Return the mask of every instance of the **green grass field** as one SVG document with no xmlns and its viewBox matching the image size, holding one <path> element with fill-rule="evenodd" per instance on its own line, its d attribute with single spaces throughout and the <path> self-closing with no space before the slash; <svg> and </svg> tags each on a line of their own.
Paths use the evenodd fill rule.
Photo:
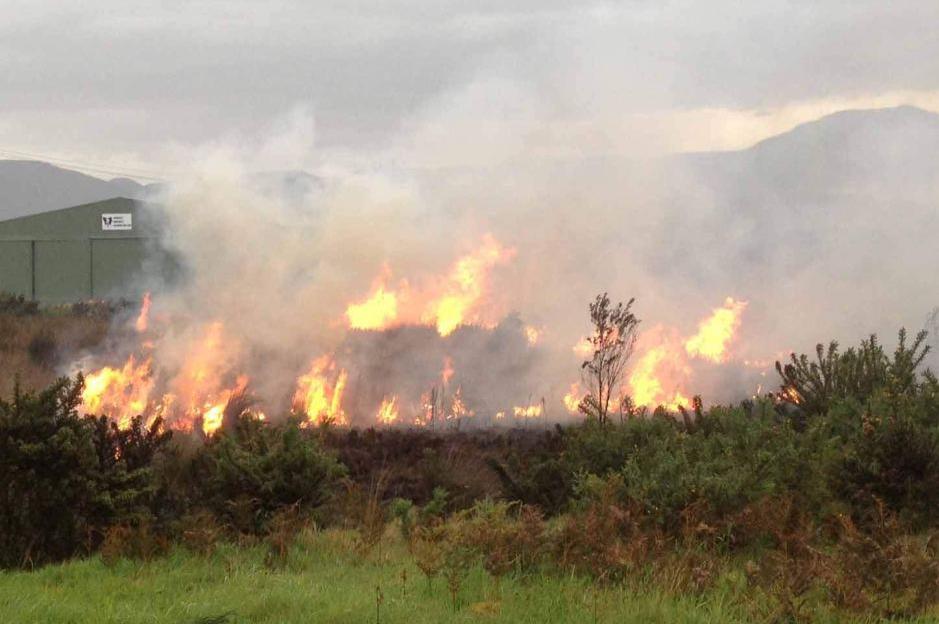
<svg viewBox="0 0 939 624">
<path fill-rule="evenodd" d="M 492 579 L 482 569 L 473 569 L 461 587 L 455 611 L 444 578 L 435 578 L 430 585 L 412 561 L 400 540 L 387 539 L 380 557 L 375 549 L 367 557 L 356 553 L 352 533 L 340 531 L 303 532 L 282 569 L 272 569 L 265 565 L 266 546 L 242 547 L 223 543 L 210 556 L 199 556 L 179 548 L 148 563 L 123 559 L 108 567 L 98 556 L 26 572 L 0 572 L 0 623 L 113 624 L 364 623 L 510 622 L 515 623 L 660 623 L 665 624 L 775 621 L 769 599 L 764 608 L 745 601 L 730 575 L 704 596 L 673 596 L 654 589 L 597 586 L 587 579 L 553 574 L 503 578 L 497 593 Z M 812 613 L 811 622 L 870 621 L 841 619 L 830 613 Z M 908 621 L 922 623 L 938 621 L 933 616 Z"/>
<path fill-rule="evenodd" d="M 723 622 L 742 621 L 727 592 L 715 593 L 701 599 L 666 597 L 658 593 L 629 591 L 621 588 L 596 589 L 585 579 L 551 576 L 503 579 L 497 598 L 493 582 L 481 569 L 473 570 L 460 590 L 457 611 L 453 610 L 445 580 L 437 577 L 430 586 L 399 543 L 386 545 L 380 561 L 375 550 L 366 559 L 353 553 L 351 533 L 333 531 L 303 535 L 294 547 L 285 568 L 273 571 L 264 565 L 265 546 L 246 548 L 223 544 L 211 556 L 201 557 L 180 549 L 148 563 L 121 560 L 109 568 L 98 556 L 32 571 L 0 574 L 0 623 L 168 623 L 224 622 L 305 623 L 315 622 L 360 623 L 380 621 L 389 623 L 484 622 L 644 622 Z M 377 614 L 379 587 L 383 599 Z"/>
</svg>

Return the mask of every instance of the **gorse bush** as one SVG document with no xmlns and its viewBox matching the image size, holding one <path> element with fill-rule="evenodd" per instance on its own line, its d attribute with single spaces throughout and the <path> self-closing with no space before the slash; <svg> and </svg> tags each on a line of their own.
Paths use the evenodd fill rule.
<svg viewBox="0 0 939 624">
<path fill-rule="evenodd" d="M 784 365 L 777 361 L 776 368 L 782 379 L 781 399 L 796 406 L 803 418 L 825 414 L 840 400 L 852 398 L 863 402 L 877 390 L 885 388 L 896 394 L 916 393 L 921 381 L 917 371 L 930 349 L 925 340 L 927 335 L 925 331 L 919 332 L 911 344 L 907 346 L 906 331 L 901 328 L 898 338 L 898 345 L 892 357 L 888 356 L 874 334 L 858 346 L 840 353 L 838 343 L 834 341 L 825 349 L 821 343 L 816 346 L 816 361 L 811 361 L 807 355 L 790 355 L 791 362 Z"/>
<path fill-rule="evenodd" d="M 78 416 L 81 381 L 61 381 L 38 395 L 18 392 L 0 407 L 0 559 L 5 567 L 45 563 L 99 548 L 104 561 L 157 556 L 173 536 L 195 552 L 209 554 L 226 536 L 248 545 L 266 544 L 268 566 L 288 564 L 297 534 L 311 519 L 355 529 L 353 544 L 360 555 L 376 548 L 381 563 L 388 520 L 396 519 L 411 556 L 430 584 L 443 578 L 453 609 L 459 608 L 477 573 L 488 573 L 498 595 L 500 579 L 517 574 L 580 574 L 596 582 L 622 582 L 679 594 L 701 594 L 725 582 L 753 596 L 753 614 L 771 621 L 810 621 L 819 601 L 845 611 L 880 617 L 916 615 L 939 603 L 939 436 L 939 380 L 920 368 L 927 348 L 921 335 L 909 345 L 901 332 L 898 349 L 889 354 L 873 337 L 852 350 L 819 349 L 817 362 L 800 355 L 782 370 L 783 395 L 705 409 L 698 399 L 688 412 L 623 408 L 621 419 L 595 418 L 553 430 L 504 432 L 351 431 L 309 428 L 292 419 L 278 423 L 246 418 L 228 420 L 220 432 L 204 440 L 197 434 L 170 439 L 157 422 L 146 428 L 139 418 L 123 431 L 106 419 Z"/>
<path fill-rule="evenodd" d="M 821 487 L 812 465 L 815 448 L 796 433 L 785 420 L 778 417 L 770 402 L 760 402 L 751 409 L 715 407 L 689 422 L 659 415 L 644 419 L 632 419 L 620 425 L 599 426 L 588 424 L 571 432 L 568 455 L 572 470 L 583 480 L 589 475 L 619 475 L 621 486 L 618 493 L 621 504 L 636 504 L 663 529 L 674 533 L 680 529 L 683 511 L 693 505 L 701 505 L 711 518 L 724 518 L 767 496 L 778 496 L 798 489 L 803 495 L 814 496 Z"/>
<path fill-rule="evenodd" d="M 63 379 L 39 394 L 15 392 L 11 401 L 0 400 L 0 565 L 6 567 L 39 565 L 89 551 L 100 543 L 109 527 L 119 523 L 136 524 L 148 519 L 155 489 L 151 463 L 168 441 L 170 435 L 161 431 L 159 421 L 147 429 L 138 418 L 123 432 L 105 419 L 78 416 L 77 409 L 83 384 L 80 378 L 75 382 Z"/>
<path fill-rule="evenodd" d="M 296 504 L 300 513 L 309 513 L 318 509 L 331 499 L 345 470 L 332 454 L 324 450 L 314 432 L 301 428 L 298 421 L 290 420 L 274 425 L 246 417 L 239 419 L 231 431 L 224 431 L 206 441 L 193 460 L 191 485 L 194 496 L 239 532 L 262 534 L 269 520 L 281 509 Z"/>
<path fill-rule="evenodd" d="M 934 396 L 898 397 L 879 392 L 863 409 L 845 407 L 841 419 L 849 418 L 854 427 L 844 436 L 844 443 L 834 459 L 832 473 L 832 490 L 855 510 L 855 519 L 876 505 L 882 504 L 889 510 L 900 514 L 908 521 L 919 527 L 937 523 L 936 510 L 939 506 L 939 403 Z"/>
</svg>

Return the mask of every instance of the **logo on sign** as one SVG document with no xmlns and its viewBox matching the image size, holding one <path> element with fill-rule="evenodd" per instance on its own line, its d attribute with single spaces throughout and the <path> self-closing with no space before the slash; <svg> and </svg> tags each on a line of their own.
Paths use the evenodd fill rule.
<svg viewBox="0 0 939 624">
<path fill-rule="evenodd" d="M 132 230 L 132 213 L 106 213 L 101 215 L 101 220 L 102 230 L 108 231 L 119 230 Z"/>
</svg>

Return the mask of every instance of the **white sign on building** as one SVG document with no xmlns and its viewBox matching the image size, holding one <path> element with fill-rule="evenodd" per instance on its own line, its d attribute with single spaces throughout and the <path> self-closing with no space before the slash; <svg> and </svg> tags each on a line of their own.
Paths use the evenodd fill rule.
<svg viewBox="0 0 939 624">
<path fill-rule="evenodd" d="M 101 216 L 101 222 L 102 230 L 106 231 L 123 230 L 123 231 L 132 230 L 132 213 L 103 213 Z"/>
</svg>

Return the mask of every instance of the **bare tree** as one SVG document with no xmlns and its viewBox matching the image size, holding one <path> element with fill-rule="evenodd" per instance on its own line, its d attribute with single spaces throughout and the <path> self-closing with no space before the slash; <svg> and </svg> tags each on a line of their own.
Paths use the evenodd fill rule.
<svg viewBox="0 0 939 624">
<path fill-rule="evenodd" d="M 600 423 L 608 422 L 611 399 L 619 388 L 625 368 L 634 350 L 640 321 L 630 310 L 635 299 L 630 299 L 625 305 L 621 302 L 613 306 L 607 293 L 597 296 L 595 301 L 589 305 L 589 312 L 594 334 L 587 338 L 593 349 L 592 357 L 582 363 L 582 376 L 589 393 L 581 404 L 581 410 L 596 417 Z"/>
</svg>

